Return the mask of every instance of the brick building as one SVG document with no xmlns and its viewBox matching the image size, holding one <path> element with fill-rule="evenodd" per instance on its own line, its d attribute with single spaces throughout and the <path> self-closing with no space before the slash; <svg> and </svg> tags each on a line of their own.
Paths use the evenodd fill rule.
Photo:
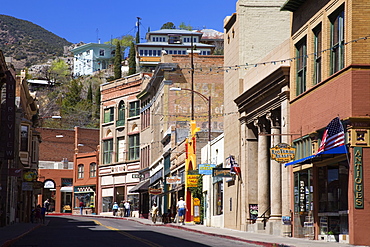
<svg viewBox="0 0 370 247">
<path fill-rule="evenodd" d="M 80 172 L 74 170 L 75 153 L 91 152 L 97 149 L 97 146 L 99 142 L 99 129 L 86 129 L 77 127 L 73 130 L 42 128 L 35 129 L 40 133 L 42 140 L 40 144 L 39 153 L 38 181 L 43 182 L 44 186 L 43 193 L 39 195 L 38 202 L 41 206 L 46 199 L 50 199 L 50 211 L 59 213 L 65 211 L 68 207 L 68 211 L 73 209 L 74 202 L 73 198 L 74 174 Z M 96 188 L 96 183 L 94 185 Z"/>
<path fill-rule="evenodd" d="M 301 133 L 292 141 L 297 150 L 296 161 L 289 164 L 293 172 L 293 195 L 291 200 L 293 212 L 293 236 L 314 238 L 320 240 L 345 242 L 356 245 L 370 245 L 370 240 L 366 226 L 370 220 L 369 203 L 370 170 L 367 165 L 370 152 L 368 148 L 370 144 L 369 137 L 370 122 L 369 113 L 370 46 L 369 37 L 370 5 L 368 1 L 358 1 L 346 0 L 304 1 L 288 0 L 281 9 L 290 11 L 292 16 L 291 31 L 291 54 L 293 58 L 290 81 L 291 91 L 290 133 Z M 321 142 L 325 128 L 331 120 L 337 117 L 340 119 L 345 131 L 345 143 L 348 153 L 344 150 L 334 149 L 329 153 L 315 155 Z"/>
<path fill-rule="evenodd" d="M 188 171 L 197 169 L 197 165 L 200 161 L 200 148 L 207 143 L 209 127 L 208 123 L 209 112 L 208 97 L 212 96 L 211 107 L 211 136 L 214 137 L 223 132 L 223 71 L 217 69 L 223 65 L 223 56 L 207 55 L 201 55 L 196 52 L 192 55 L 168 55 L 164 54 L 161 58 L 161 62 L 156 68 L 151 79 L 144 82 L 142 91 L 138 96 L 142 104 L 141 114 L 142 118 L 140 146 L 141 154 L 141 163 L 140 172 L 148 184 L 149 188 L 158 192 L 150 194 L 148 200 L 150 205 L 155 201 L 160 208 L 161 212 L 165 213 L 174 208 L 180 196 L 185 198 L 189 209 L 186 216 L 186 221 L 194 221 L 193 202 L 186 184 Z M 200 129 L 197 135 L 197 162 L 190 167 L 185 165 L 186 150 L 184 140 L 189 137 L 190 120 L 195 120 L 196 124 Z M 194 92 L 194 99 L 192 104 L 192 84 L 193 90 L 203 95 L 205 98 Z M 174 177 L 179 183 L 167 183 L 167 178 L 172 181 Z M 177 92 L 169 90 L 177 87 Z M 149 209 L 149 204 L 144 207 Z"/>
<path fill-rule="evenodd" d="M 98 170 L 99 178 L 99 186 L 98 191 L 101 192 L 98 196 L 99 205 L 98 206 L 98 214 L 112 214 L 112 206 L 114 202 L 130 201 L 133 215 L 137 215 L 139 208 L 138 203 L 139 197 L 138 193 L 129 192 L 133 187 L 138 184 L 139 180 L 138 172 L 140 167 L 139 157 L 140 145 L 140 102 L 136 97 L 141 89 L 141 83 L 148 78 L 149 73 L 142 73 L 129 76 L 112 81 L 101 85 L 101 106 L 100 129 L 100 139 L 101 143 L 100 152 L 100 161 Z"/>
</svg>

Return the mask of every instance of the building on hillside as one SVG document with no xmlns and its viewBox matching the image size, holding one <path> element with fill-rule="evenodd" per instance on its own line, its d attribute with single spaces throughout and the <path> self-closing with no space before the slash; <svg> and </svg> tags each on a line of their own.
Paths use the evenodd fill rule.
<svg viewBox="0 0 370 247">
<path fill-rule="evenodd" d="M 219 72 L 215 69 L 223 65 L 223 56 L 207 55 L 200 55 L 196 52 L 192 55 L 174 55 L 164 54 L 160 63 L 156 68 L 150 81 L 145 81 L 142 91 L 138 96 L 141 102 L 141 158 L 141 168 L 140 172 L 149 182 L 149 199 L 150 207 L 154 201 L 160 208 L 162 213 L 168 213 L 169 209 L 174 214 L 177 200 L 182 196 L 186 201 L 189 209 L 186 216 L 188 222 L 194 221 L 193 203 L 190 191 L 186 182 L 189 171 L 196 170 L 200 160 L 200 150 L 208 141 L 208 137 L 212 139 L 223 132 L 223 71 Z M 186 146 L 185 139 L 189 139 L 190 125 L 191 120 L 195 120 L 196 126 L 201 130 L 197 132 L 196 159 L 191 165 L 186 164 Z M 196 65 L 192 71 L 189 66 L 191 59 Z M 196 92 L 192 101 L 192 90 Z M 211 127 L 211 133 L 209 133 L 209 123 Z M 210 96 L 212 100 L 208 101 Z M 208 121 L 211 116 L 211 122 Z"/>
<path fill-rule="evenodd" d="M 297 150 L 296 161 L 287 164 L 292 169 L 294 190 L 291 198 L 293 217 L 293 236 L 303 238 L 308 237 L 320 240 L 345 242 L 355 245 L 370 245 L 367 227 L 370 217 L 370 205 L 369 201 L 370 171 L 369 167 L 370 149 L 369 132 L 370 126 L 369 109 L 370 47 L 369 36 L 370 6 L 368 1 L 356 1 L 348 0 L 304 1 L 288 0 L 281 9 L 291 11 L 291 56 L 295 58 L 292 63 L 290 81 L 290 133 L 300 134 L 293 137 L 293 143 Z M 329 143 L 323 140 L 326 126 L 337 117 L 339 118 L 337 140 L 338 147 L 330 149 Z M 337 133 L 330 130 L 327 136 L 328 141 Z M 341 135 L 340 126 L 344 126 L 345 136 Z"/>
<path fill-rule="evenodd" d="M 99 193 L 98 200 L 100 204 L 98 214 L 112 214 L 112 206 L 114 202 L 130 201 L 133 216 L 138 216 L 139 204 L 139 195 L 130 191 L 139 181 L 138 172 L 140 168 L 140 101 L 136 98 L 141 89 L 141 83 L 149 78 L 149 74 L 137 74 L 125 77 L 101 85 L 101 106 L 100 129 L 100 139 L 101 143 L 100 152 L 100 161 L 98 169 L 99 179 Z"/>
<path fill-rule="evenodd" d="M 224 43 L 224 34 L 221 32 L 211 29 L 203 29 L 199 31 L 203 34 L 200 41 L 201 43 L 213 45 L 214 47 L 213 51 L 213 55 L 223 55 Z"/>
<path fill-rule="evenodd" d="M 40 192 L 40 187 L 36 180 L 37 176 L 38 154 L 38 147 L 40 139 L 39 133 L 34 128 L 34 118 L 38 111 L 37 100 L 34 95 L 30 93 L 25 79 L 22 75 L 16 76 L 11 64 L 7 64 L 1 50 L 0 53 L 0 82 L 2 90 L 1 95 L 1 117 L 0 138 L 1 142 L 0 171 L 0 226 L 4 226 L 18 222 L 31 222 L 31 209 L 35 206 L 36 200 L 36 194 Z"/>
<path fill-rule="evenodd" d="M 236 176 L 234 180 L 229 181 L 224 188 L 224 197 L 228 199 L 228 206 L 224 208 L 224 227 L 239 230 L 252 230 L 249 225 L 253 222 L 249 214 L 250 208 L 258 208 L 258 219 L 252 228 L 256 226 L 260 232 L 275 234 L 280 234 L 280 230 L 274 231 L 264 219 L 270 218 L 270 207 L 275 200 L 272 196 L 281 197 L 276 193 L 277 187 L 270 191 L 270 184 L 276 182 L 274 178 L 275 174 L 270 173 L 269 168 L 276 168 L 274 162 L 270 162 L 270 157 L 268 151 L 272 137 L 267 135 L 260 139 L 263 133 L 272 134 L 271 124 L 278 130 L 278 126 L 288 113 L 283 111 L 282 101 L 287 101 L 277 93 L 285 94 L 282 90 L 287 83 L 286 76 L 287 70 L 279 66 L 269 67 L 260 60 L 276 50 L 281 43 L 289 38 L 290 24 L 288 14 L 279 10 L 285 0 L 273 1 L 262 1 L 239 0 L 236 4 L 236 12 L 224 19 L 224 55 L 225 59 L 224 66 L 225 70 L 224 77 L 224 150 L 225 164 L 230 155 L 234 157 L 241 170 L 240 176 Z M 278 222 L 281 217 L 282 204 L 280 199 L 278 202 L 275 221 Z M 271 122 L 275 116 L 271 116 L 272 110 L 277 113 L 276 117 L 281 117 L 277 122 Z M 280 59 L 284 53 L 277 52 L 275 59 Z M 253 119 L 260 120 L 255 127 Z M 256 69 L 261 69 L 260 74 L 252 71 Z M 250 73 L 256 73 L 254 78 Z M 268 67 L 265 71 L 262 67 Z M 277 229 L 281 228 L 276 224 Z"/>
<path fill-rule="evenodd" d="M 42 205 L 45 200 L 49 198 L 50 206 L 49 211 L 57 213 L 72 211 L 75 207 L 76 209 L 80 206 L 75 206 L 73 195 L 74 189 L 74 164 L 76 152 L 82 153 L 95 151 L 99 141 L 99 129 L 86 129 L 77 127 L 73 130 L 42 128 L 37 128 L 37 131 L 40 133 L 42 140 L 39 151 L 40 156 L 39 160 L 38 175 L 38 181 L 43 182 L 43 190 L 38 199 L 38 204 Z M 95 183 L 95 188 L 97 187 Z"/>
<path fill-rule="evenodd" d="M 71 51 L 74 57 L 73 60 L 73 75 L 76 76 L 93 75 L 94 73 L 106 70 L 113 64 L 112 59 L 114 56 L 115 50 L 115 46 L 110 44 L 105 44 L 87 43 L 89 44 L 84 44 L 73 49 Z"/>
<path fill-rule="evenodd" d="M 143 43 L 136 44 L 135 48 L 137 61 L 136 62 L 137 66 L 142 70 L 154 70 L 155 68 L 160 62 L 162 54 L 175 55 L 186 55 L 190 52 L 192 47 L 201 55 L 211 55 L 215 47 L 214 45 L 207 44 L 201 43 L 202 33 L 198 31 L 193 31 L 173 29 L 163 29 L 155 31 L 151 31 L 146 34 L 146 38 L 147 42 Z"/>
</svg>

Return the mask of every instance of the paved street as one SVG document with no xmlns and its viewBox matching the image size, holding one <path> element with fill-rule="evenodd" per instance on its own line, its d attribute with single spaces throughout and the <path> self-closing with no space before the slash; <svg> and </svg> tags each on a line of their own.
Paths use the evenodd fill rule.
<svg viewBox="0 0 370 247">
<path fill-rule="evenodd" d="M 81 217 L 65 216 L 56 216 L 52 217 L 48 217 L 48 224 L 38 228 L 17 241 L 12 246 L 35 246 L 39 247 L 46 246 L 107 246 L 133 246 L 137 247 L 146 246 L 158 247 L 173 246 L 184 246 L 188 247 L 193 246 L 223 246 L 258 246 L 247 243 L 214 236 L 207 236 L 199 233 L 163 226 L 152 226 L 138 223 L 138 222 L 119 219 L 107 218 Z"/>
</svg>

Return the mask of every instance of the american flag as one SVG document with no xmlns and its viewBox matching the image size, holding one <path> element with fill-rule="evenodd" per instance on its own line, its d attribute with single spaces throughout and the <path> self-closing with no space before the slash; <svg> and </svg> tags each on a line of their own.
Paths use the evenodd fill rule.
<svg viewBox="0 0 370 247">
<path fill-rule="evenodd" d="M 317 153 L 318 154 L 327 150 L 328 150 L 344 145 L 344 129 L 338 117 L 336 117 L 329 123 L 323 135 L 321 143 Z"/>
<path fill-rule="evenodd" d="M 239 166 L 236 162 L 234 156 L 231 156 L 227 159 L 229 159 L 230 165 L 230 173 L 235 174 L 239 176 L 239 175 L 241 171 Z"/>
</svg>

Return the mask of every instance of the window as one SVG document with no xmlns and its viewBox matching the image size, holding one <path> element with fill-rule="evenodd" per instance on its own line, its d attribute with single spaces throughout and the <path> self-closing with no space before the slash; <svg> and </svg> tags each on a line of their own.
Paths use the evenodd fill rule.
<svg viewBox="0 0 370 247">
<path fill-rule="evenodd" d="M 332 74 L 344 68 L 344 15 L 344 11 L 342 7 L 341 9 L 330 18 L 331 20 L 331 70 Z"/>
<path fill-rule="evenodd" d="M 170 37 L 169 35 L 168 43 L 171 44 L 181 44 L 181 41 L 180 36 L 176 35 L 171 35 Z"/>
<path fill-rule="evenodd" d="M 105 50 L 104 49 L 100 49 L 99 52 L 99 56 L 105 56 Z"/>
<path fill-rule="evenodd" d="M 314 65 L 314 84 L 316 84 L 320 82 L 321 81 L 322 53 L 322 32 L 321 25 L 314 30 L 314 58 L 315 56 Z"/>
<path fill-rule="evenodd" d="M 84 178 L 84 165 L 83 164 L 79 164 L 78 167 L 78 174 L 77 178 L 80 179 Z"/>
<path fill-rule="evenodd" d="M 113 139 L 108 139 L 110 140 L 104 140 L 103 143 L 103 164 L 108 164 L 112 163 L 113 145 Z"/>
<path fill-rule="evenodd" d="M 138 101 L 134 101 L 136 102 L 130 102 L 129 105 L 129 117 L 131 117 L 138 116 L 140 113 L 140 102 Z"/>
<path fill-rule="evenodd" d="M 143 56 L 143 50 L 140 49 L 139 51 L 139 55 L 142 56 Z"/>
<path fill-rule="evenodd" d="M 106 123 L 114 121 L 114 107 L 111 107 L 104 110 L 104 123 Z"/>
<path fill-rule="evenodd" d="M 20 151 L 23 151 L 28 152 L 29 142 L 29 126 L 23 125 L 21 127 L 21 136 Z"/>
<path fill-rule="evenodd" d="M 136 135 L 130 135 L 129 138 L 129 160 L 135 160 L 139 159 L 140 145 L 139 134 L 134 134 Z"/>
<path fill-rule="evenodd" d="M 117 139 L 117 160 L 118 162 L 122 162 L 125 161 L 125 157 L 126 151 L 125 152 L 126 147 L 125 143 L 125 139 L 124 137 L 120 137 L 118 138 Z"/>
<path fill-rule="evenodd" d="M 125 105 L 124 101 L 120 101 L 119 105 L 118 106 L 118 119 L 116 123 L 116 126 L 124 126 L 125 124 Z"/>
<path fill-rule="evenodd" d="M 90 164 L 90 178 L 96 177 L 96 169 L 97 167 L 95 162 L 91 163 Z"/>
<path fill-rule="evenodd" d="M 312 146 L 311 139 L 309 136 L 305 136 L 296 141 L 293 141 L 293 145 L 296 149 L 295 160 L 296 160 L 310 156 L 313 152 L 312 151 Z"/>
<path fill-rule="evenodd" d="M 306 38 L 305 38 L 298 43 L 297 43 L 296 47 L 297 59 L 296 64 L 297 68 L 296 75 L 297 73 L 296 86 L 296 95 L 298 95 L 306 91 L 306 77 L 307 57 L 306 42 Z"/>
</svg>

